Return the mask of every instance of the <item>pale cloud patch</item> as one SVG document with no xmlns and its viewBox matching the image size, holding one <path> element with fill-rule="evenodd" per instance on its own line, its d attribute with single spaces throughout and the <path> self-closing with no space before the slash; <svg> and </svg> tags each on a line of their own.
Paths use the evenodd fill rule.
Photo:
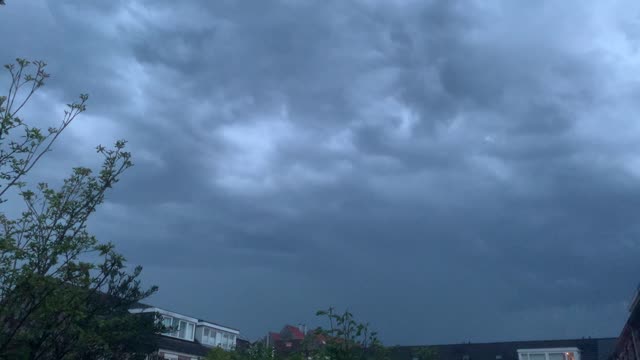
<svg viewBox="0 0 640 360">
<path fill-rule="evenodd" d="M 496 157 L 481 154 L 471 155 L 470 160 L 473 166 L 477 168 L 481 172 L 483 172 L 488 175 L 492 178 L 498 181 L 503 183 L 510 182 L 514 182 L 513 176 L 513 172 L 506 163 L 502 160 Z"/>
<path fill-rule="evenodd" d="M 362 110 L 361 119 L 357 124 L 361 126 L 363 125 L 368 126 L 372 125 L 380 127 L 389 138 L 389 140 L 396 142 L 400 142 L 409 140 L 413 133 L 414 129 L 418 124 L 420 120 L 414 110 L 404 104 L 394 97 L 388 97 L 381 99 L 376 98 L 372 101 Z"/>
<path fill-rule="evenodd" d="M 270 120 L 257 120 L 253 122 L 226 125 L 219 128 L 216 136 L 226 145 L 226 149 L 215 165 L 216 171 L 215 183 L 230 190 L 252 192 L 261 192 L 275 189 L 278 185 L 276 181 L 275 164 L 278 159 L 278 148 L 293 140 L 296 133 L 294 125 L 286 120 L 274 119 Z"/>
<path fill-rule="evenodd" d="M 347 155 L 356 153 L 357 149 L 353 141 L 353 130 L 349 128 L 339 130 L 335 133 L 328 136 L 323 145 L 329 151 L 341 154 Z"/>
</svg>

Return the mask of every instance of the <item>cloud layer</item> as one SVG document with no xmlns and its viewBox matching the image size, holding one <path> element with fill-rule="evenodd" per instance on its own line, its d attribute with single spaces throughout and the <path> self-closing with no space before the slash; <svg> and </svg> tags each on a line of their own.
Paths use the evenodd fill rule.
<svg viewBox="0 0 640 360">
<path fill-rule="evenodd" d="M 132 263 L 145 266 L 145 281 L 161 286 L 153 303 L 241 328 L 252 339 L 287 322 L 315 324 L 314 311 L 324 306 L 348 307 L 378 328 L 386 344 L 403 344 L 617 335 L 626 316 L 625 306 L 638 279 L 640 186 L 639 71 L 640 5 L 632 1 L 492 1 L 280 1 L 241 3 L 233 1 L 11 1 L 0 11 L 0 32 L 7 34 L 0 55 L 5 64 L 17 56 L 48 61 L 52 78 L 25 114 L 46 122 L 82 91 L 91 94 L 89 110 L 67 133 L 41 173 L 53 178 L 64 176 L 73 165 L 95 163 L 92 147 L 126 137 L 137 162 L 114 191 L 91 225 L 101 239 L 115 242 Z"/>
</svg>

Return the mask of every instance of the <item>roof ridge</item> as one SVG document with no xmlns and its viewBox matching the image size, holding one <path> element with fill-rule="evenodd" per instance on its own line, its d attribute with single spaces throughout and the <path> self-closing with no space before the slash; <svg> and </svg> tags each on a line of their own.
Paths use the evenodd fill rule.
<svg viewBox="0 0 640 360">
<path fill-rule="evenodd" d="M 167 308 L 154 305 L 151 305 L 143 303 L 138 303 L 138 304 L 143 306 L 146 308 L 154 308 L 177 314 L 195 319 L 199 320 L 197 321 L 207 322 L 217 326 L 223 327 L 232 330 L 240 332 L 240 330 L 229 326 L 218 323 L 204 319 L 191 315 L 181 312 L 172 310 Z"/>
</svg>

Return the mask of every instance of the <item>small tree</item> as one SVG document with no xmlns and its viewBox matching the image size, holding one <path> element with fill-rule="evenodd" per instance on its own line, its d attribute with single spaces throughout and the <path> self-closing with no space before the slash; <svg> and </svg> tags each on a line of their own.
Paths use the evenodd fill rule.
<svg viewBox="0 0 640 360">
<path fill-rule="evenodd" d="M 219 347 L 215 347 L 208 352 L 206 356 L 206 360 L 237 360 L 237 356 L 234 356 L 235 354 L 229 351 L 227 351 Z"/>
<path fill-rule="evenodd" d="M 305 355 L 302 353 L 304 352 L 293 352 L 284 359 L 287 360 L 306 360 Z"/>
<path fill-rule="evenodd" d="M 135 303 L 155 292 L 158 288 L 142 289 L 139 282 L 140 267 L 127 272 L 124 257 L 116 252 L 112 243 L 100 243 L 87 230 L 87 221 L 104 199 L 106 191 L 114 185 L 125 170 L 132 166 L 131 155 L 124 150 L 125 142 L 119 140 L 111 150 L 98 145 L 97 152 L 104 158 L 101 170 L 96 175 L 90 168 L 76 167 L 57 190 L 42 181 L 35 188 L 29 187 L 26 181 L 30 172 L 50 150 L 60 135 L 85 108 L 88 95 L 80 95 L 80 102 L 69 104 L 60 125 L 43 130 L 23 120 L 18 114 L 49 76 L 45 71 L 45 62 L 18 59 L 16 64 L 6 66 L 11 80 L 7 96 L 0 97 L 0 204 L 5 204 L 11 194 L 22 200 L 23 210 L 18 218 L 11 218 L 0 205 L 0 358 L 20 359 L 141 358 L 154 349 L 153 334 L 157 329 L 153 317 L 131 315 L 127 310 Z"/>
<path fill-rule="evenodd" d="M 243 358 L 247 360 L 274 360 L 275 358 L 274 349 L 262 342 L 257 342 L 252 344 L 246 352 Z"/>
<path fill-rule="evenodd" d="M 384 357 L 384 349 L 377 337 L 377 333 L 370 330 L 368 323 L 357 323 L 353 316 L 348 310 L 341 314 L 337 313 L 331 306 L 329 309 L 318 311 L 315 315 L 326 317 L 329 323 L 329 329 L 318 328 L 315 333 L 323 337 L 326 344 L 320 356 L 327 357 L 332 360 L 348 360 L 379 359 Z"/>
<path fill-rule="evenodd" d="M 438 358 L 438 352 L 436 348 L 432 346 L 424 346 L 426 347 L 421 347 L 416 350 L 413 355 L 413 356 L 419 360 L 437 360 Z"/>
</svg>

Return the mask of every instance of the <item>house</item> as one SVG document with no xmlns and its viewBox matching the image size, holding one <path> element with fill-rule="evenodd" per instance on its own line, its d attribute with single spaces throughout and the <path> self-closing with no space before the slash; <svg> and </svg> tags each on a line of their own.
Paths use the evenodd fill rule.
<svg viewBox="0 0 640 360">
<path fill-rule="evenodd" d="M 153 356 L 160 359 L 191 360 L 198 360 L 204 358 L 211 348 L 216 347 L 220 347 L 226 350 L 235 350 L 236 342 L 240 334 L 239 330 L 175 312 L 144 304 L 139 304 L 130 310 L 131 313 L 150 314 L 148 313 L 157 314 L 165 328 L 169 329 L 167 333 L 158 334 L 158 349 Z"/>
<path fill-rule="evenodd" d="M 303 353 L 312 351 L 322 346 L 324 341 L 321 335 L 317 335 L 312 332 L 307 332 L 306 326 L 302 325 L 296 326 L 290 325 L 286 325 L 278 332 L 269 332 L 265 339 L 266 346 L 271 346 L 277 355 L 286 357 L 287 356 L 294 353 Z"/>
<path fill-rule="evenodd" d="M 307 357 L 314 352 L 326 345 L 327 341 L 324 334 L 318 334 L 314 331 L 307 331 L 306 326 L 304 325 L 295 326 L 291 325 L 286 325 L 278 332 L 269 332 L 264 339 L 265 344 L 271 347 L 276 355 L 283 357 L 287 357 L 292 354 L 297 353 L 302 353 Z"/>
<path fill-rule="evenodd" d="M 607 360 L 613 351 L 616 338 L 582 338 L 583 339 L 527 341 L 518 341 L 483 343 L 469 343 L 426 346 L 399 346 L 390 348 L 390 359 L 395 360 L 424 360 L 420 355 L 420 349 L 429 348 L 433 350 L 432 360 Z"/>
<path fill-rule="evenodd" d="M 303 350 L 303 344 L 305 337 L 305 328 L 302 326 L 298 327 L 291 325 L 285 325 L 280 332 L 269 332 L 266 339 L 266 344 L 274 349 L 275 353 L 279 355 L 287 355 L 295 352 L 299 352 Z"/>
<path fill-rule="evenodd" d="M 614 351 L 612 355 L 612 359 L 617 360 L 640 360 L 640 290 L 640 284 L 636 289 L 633 300 L 629 307 L 629 316 L 620 334 L 616 343 Z"/>
</svg>

